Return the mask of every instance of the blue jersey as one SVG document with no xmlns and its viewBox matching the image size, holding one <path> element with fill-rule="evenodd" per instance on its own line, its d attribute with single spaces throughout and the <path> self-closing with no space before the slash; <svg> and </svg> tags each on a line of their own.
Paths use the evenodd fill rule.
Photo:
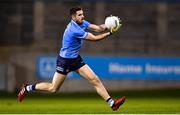
<svg viewBox="0 0 180 115">
<path fill-rule="evenodd" d="M 71 20 L 71 21 L 67 26 L 63 35 L 62 48 L 60 50 L 60 56 L 64 58 L 74 58 L 78 57 L 80 49 L 83 43 L 83 41 L 87 35 L 89 33 L 85 31 L 88 27 L 89 27 L 90 23 L 86 21 L 83 21 L 83 23 L 79 25 L 75 21 Z"/>
</svg>

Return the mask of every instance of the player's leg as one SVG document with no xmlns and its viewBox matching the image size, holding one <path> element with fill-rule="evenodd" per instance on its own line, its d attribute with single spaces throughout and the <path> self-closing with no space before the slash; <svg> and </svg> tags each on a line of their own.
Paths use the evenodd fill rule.
<svg viewBox="0 0 180 115">
<path fill-rule="evenodd" d="M 99 95 L 102 96 L 103 99 L 106 100 L 109 98 L 110 98 L 110 97 L 107 91 L 103 85 L 98 77 L 97 75 L 96 77 L 96 75 L 90 68 L 87 64 L 85 65 L 76 71 L 80 74 L 80 75 L 86 78 L 94 87 Z"/>
<path fill-rule="evenodd" d="M 56 92 L 58 90 L 64 81 L 66 77 L 66 75 L 61 74 L 57 72 L 56 71 L 53 77 L 53 79 L 51 83 L 45 82 L 38 83 L 33 85 L 23 85 L 18 95 L 18 100 L 21 102 L 23 100 L 27 93 L 37 90 L 37 91 L 41 91 Z"/>
<path fill-rule="evenodd" d="M 120 98 L 117 100 L 116 101 L 111 98 L 104 86 L 96 74 L 92 71 L 90 67 L 86 64 L 86 65 L 83 66 L 76 71 L 82 76 L 89 80 L 90 82 L 94 87 L 99 95 L 110 105 L 113 110 L 117 110 L 119 107 L 119 106 L 123 104 L 125 100 L 125 97 Z"/>
<path fill-rule="evenodd" d="M 25 96 L 27 92 L 28 93 L 31 92 L 35 90 L 45 91 L 52 92 L 56 92 L 60 87 L 64 81 L 69 71 L 66 71 L 70 69 L 68 67 L 69 63 L 67 59 L 66 61 L 66 59 L 61 57 L 58 55 L 56 62 L 56 71 L 53 77 L 53 79 L 51 83 L 45 82 L 43 82 L 31 85 L 25 85 L 23 86 L 18 94 L 18 100 L 21 102 Z"/>
<path fill-rule="evenodd" d="M 66 76 L 57 72 L 55 72 L 53 79 L 51 83 L 45 82 L 37 83 L 35 86 L 35 90 L 45 91 L 52 92 L 52 93 L 55 92 L 60 88 L 64 81 L 66 77 Z"/>
</svg>

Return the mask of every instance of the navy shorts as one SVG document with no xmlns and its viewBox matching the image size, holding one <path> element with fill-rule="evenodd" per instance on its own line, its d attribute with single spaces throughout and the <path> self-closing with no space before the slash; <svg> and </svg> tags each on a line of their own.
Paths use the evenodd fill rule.
<svg viewBox="0 0 180 115">
<path fill-rule="evenodd" d="M 73 59 L 69 58 L 64 58 L 60 56 L 58 56 L 56 64 L 56 71 L 61 74 L 66 75 L 69 73 L 69 72 L 78 70 L 80 68 L 85 65 L 85 64 L 83 60 L 79 54 L 77 58 L 71 58 Z"/>
</svg>

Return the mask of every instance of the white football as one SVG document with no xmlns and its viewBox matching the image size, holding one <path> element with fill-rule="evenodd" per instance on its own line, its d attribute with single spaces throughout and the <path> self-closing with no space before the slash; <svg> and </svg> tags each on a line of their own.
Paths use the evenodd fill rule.
<svg viewBox="0 0 180 115">
<path fill-rule="evenodd" d="M 119 23 L 119 18 L 116 16 L 108 16 L 110 17 L 106 17 L 105 22 L 105 26 L 109 29 L 119 26 L 120 22 Z"/>
</svg>

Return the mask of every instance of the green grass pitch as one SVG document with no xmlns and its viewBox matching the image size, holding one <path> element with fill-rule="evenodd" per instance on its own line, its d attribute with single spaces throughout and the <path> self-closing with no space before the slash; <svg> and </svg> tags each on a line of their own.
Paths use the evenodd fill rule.
<svg viewBox="0 0 180 115">
<path fill-rule="evenodd" d="M 180 89 L 171 89 L 167 90 L 157 90 L 135 91 L 131 91 L 115 92 L 117 93 L 110 92 L 111 96 L 115 98 L 125 95 L 128 99 L 126 101 L 118 111 L 113 112 L 103 99 L 98 95 L 94 92 L 95 93 L 74 93 L 60 94 L 62 93 L 54 94 L 42 94 L 36 93 L 28 95 L 25 100 L 21 103 L 19 103 L 16 99 L 16 95 L 14 94 L 9 94 L 2 92 L 0 92 L 0 114 L 17 114 L 21 113 L 26 114 L 180 114 Z"/>
</svg>

